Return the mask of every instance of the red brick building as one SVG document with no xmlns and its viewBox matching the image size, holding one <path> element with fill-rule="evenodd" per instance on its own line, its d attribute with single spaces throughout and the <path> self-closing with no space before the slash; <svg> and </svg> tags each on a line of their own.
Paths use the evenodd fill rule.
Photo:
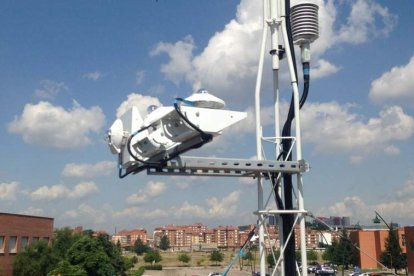
<svg viewBox="0 0 414 276">
<path fill-rule="evenodd" d="M 233 249 L 239 247 L 239 232 L 238 227 L 232 226 L 220 226 L 218 227 L 213 229 L 214 233 L 214 238 L 218 248 L 229 249 Z"/>
<path fill-rule="evenodd" d="M 414 226 L 406 226 L 405 228 L 404 226 L 404 231 L 403 244 L 404 242 L 406 248 L 408 272 L 410 273 L 410 275 L 414 274 Z"/>
<path fill-rule="evenodd" d="M 356 243 L 360 249 L 360 267 L 370 269 L 377 268 L 381 268 L 381 265 L 377 262 L 380 258 L 381 252 L 385 250 L 385 242 L 388 237 L 389 231 L 388 229 L 379 229 L 375 230 L 359 230 L 351 231 L 349 235 L 352 242 Z M 404 254 L 406 251 L 406 234 L 403 228 L 398 228 L 398 233 L 400 245 Z M 409 263 L 410 261 L 409 257 L 408 259 Z"/>
<path fill-rule="evenodd" d="M 12 263 L 15 255 L 28 245 L 32 244 L 32 243 L 41 239 L 46 240 L 50 245 L 53 237 L 53 226 L 54 220 L 53 218 L 43 217 L 24 215 L 4 213 L 0 213 L 0 270 L 3 276 L 12 276 Z"/>
</svg>

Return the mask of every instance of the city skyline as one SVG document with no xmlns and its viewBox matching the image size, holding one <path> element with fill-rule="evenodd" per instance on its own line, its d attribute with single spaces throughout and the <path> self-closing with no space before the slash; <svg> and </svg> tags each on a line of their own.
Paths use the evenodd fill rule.
<svg viewBox="0 0 414 276">
<path fill-rule="evenodd" d="M 181 177 L 151 176 L 142 173 L 119 180 L 115 155 L 111 154 L 104 140 L 105 134 L 113 120 L 132 104 L 136 104 L 143 114 L 148 105 L 172 105 L 175 97 L 186 97 L 202 87 L 224 100 L 229 109 L 248 112 L 248 119 L 226 130 L 220 138 L 186 155 L 197 156 L 254 159 L 256 154 L 254 119 L 254 90 L 262 26 L 262 2 L 251 0 L 242 0 L 190 2 L 186 1 L 106 2 L 101 5 L 82 1 L 60 2 L 46 0 L 32 3 L 9 2 L 0 4 L 0 59 L 0 98 L 1 116 L 0 207 L 1 212 L 16 213 L 54 217 L 56 227 L 83 225 L 87 228 L 111 231 L 116 227 L 130 229 L 138 225 L 147 228 L 175 221 L 181 224 L 204 220 L 207 225 L 256 224 L 257 195 L 256 180 L 247 178 Z M 347 1 L 317 0 L 319 7 L 320 38 L 312 44 L 310 95 L 301 113 L 302 125 L 303 158 L 310 164 L 310 171 L 304 174 L 305 209 L 318 216 L 350 216 L 353 223 L 368 224 L 378 211 L 386 220 L 404 225 L 414 225 L 414 168 L 411 161 L 414 154 L 414 80 L 414 60 L 411 13 L 413 3 L 378 0 L 351 0 Z M 271 81 L 268 55 L 265 64 L 265 75 L 262 94 L 265 105 L 263 119 L 265 133 L 272 133 Z M 284 59 L 282 63 L 281 85 L 282 109 L 286 110 L 291 93 Z"/>
</svg>

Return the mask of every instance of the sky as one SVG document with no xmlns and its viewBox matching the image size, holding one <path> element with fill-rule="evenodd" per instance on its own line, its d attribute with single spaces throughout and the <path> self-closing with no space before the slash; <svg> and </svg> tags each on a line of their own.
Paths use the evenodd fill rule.
<svg viewBox="0 0 414 276">
<path fill-rule="evenodd" d="M 228 109 L 248 112 L 245 121 L 225 130 L 223 135 L 197 150 L 186 153 L 191 156 L 250 159 L 256 158 L 254 92 L 263 24 L 262 1 L 251 0 L 169 1 L 165 0 L 125 1 L 63 1 L 41 0 L 37 1 L 2 1 L 0 5 L 0 153 L 0 212 L 28 214 L 55 218 L 55 227 L 82 226 L 86 229 L 105 230 L 112 234 L 116 229 L 146 228 L 150 232 L 157 226 L 201 222 L 209 226 L 255 224 L 257 219 L 253 212 L 257 210 L 257 181 L 247 178 L 151 176 L 142 173 L 119 179 L 116 166 L 117 156 L 111 154 L 104 139 L 109 126 L 128 107 L 135 105 L 143 112 L 149 104 L 172 105 L 175 97 L 187 97 L 201 87 L 225 101 Z M 377 210 L 385 220 L 407 225 L 414 225 L 414 96 L 413 3 L 409 1 L 351 0 L 314 0 L 319 6 L 319 39 L 312 43 L 311 79 L 308 99 L 301 112 L 303 157 L 312 169 L 303 175 L 305 209 L 317 216 L 350 216 L 351 223 L 370 224 Z M 262 90 L 262 122 L 264 135 L 273 135 L 272 86 L 270 56 L 266 54 Z M 282 60 L 280 82 L 282 110 L 286 110 L 291 96 L 286 60 Z M 274 159 L 271 148 L 266 158 Z"/>
</svg>

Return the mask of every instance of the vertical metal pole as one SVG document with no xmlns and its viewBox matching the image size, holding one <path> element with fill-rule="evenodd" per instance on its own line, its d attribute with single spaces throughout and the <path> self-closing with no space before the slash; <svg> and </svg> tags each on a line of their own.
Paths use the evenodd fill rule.
<svg viewBox="0 0 414 276">
<path fill-rule="evenodd" d="M 270 10 L 271 50 L 272 59 L 273 81 L 274 105 L 274 109 L 275 119 L 274 123 L 275 129 L 275 157 L 276 155 L 275 161 L 278 158 L 281 151 L 281 140 L 279 137 L 281 136 L 280 125 L 280 118 L 279 95 L 279 73 L 280 63 L 278 50 L 279 46 L 279 35 L 280 13 L 280 0 L 270 0 Z M 278 218 L 278 227 L 280 244 L 283 246 L 284 242 L 283 231 L 283 222 L 280 216 Z M 282 254 L 280 265 L 281 276 L 285 276 L 283 256 Z M 279 186 L 279 189 L 274 191 L 275 193 L 279 193 L 280 198 L 283 198 L 282 194 L 282 190 Z M 280 177 L 279 179 L 279 183 L 280 185 Z"/>
<path fill-rule="evenodd" d="M 261 115 L 260 98 L 261 86 L 263 71 L 263 65 L 265 49 L 265 45 L 267 36 L 267 27 L 266 23 L 267 11 L 268 10 L 266 0 L 263 3 L 263 26 L 261 50 L 260 54 L 257 77 L 256 81 L 255 96 L 255 104 L 256 126 L 256 140 L 257 160 L 263 160 L 262 149 L 262 136 Z M 260 275 L 266 275 L 265 257 L 264 234 L 264 215 L 260 213 L 258 214 L 259 228 L 259 241 Z M 260 175 L 257 179 L 258 199 L 258 211 L 263 210 L 264 206 L 263 193 L 263 184 Z"/>
</svg>

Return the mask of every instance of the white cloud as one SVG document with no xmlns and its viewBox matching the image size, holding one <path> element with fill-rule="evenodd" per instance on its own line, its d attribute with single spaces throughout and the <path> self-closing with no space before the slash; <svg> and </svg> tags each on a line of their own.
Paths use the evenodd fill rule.
<svg viewBox="0 0 414 276">
<path fill-rule="evenodd" d="M 148 182 L 146 188 L 146 192 L 149 196 L 154 197 L 161 195 L 166 189 L 166 187 L 165 183 L 157 181 L 158 182 L 153 181 L 149 181 L 151 182 Z"/>
<path fill-rule="evenodd" d="M 140 70 L 136 72 L 136 84 L 142 84 L 145 78 L 145 72 L 144 70 Z"/>
<path fill-rule="evenodd" d="M 29 193 L 30 198 L 37 200 L 47 200 L 66 199 L 64 198 L 73 199 L 78 199 L 97 192 L 98 188 L 94 182 L 82 182 L 78 184 L 72 189 L 68 188 L 64 185 L 60 184 L 49 186 L 42 186 L 34 191 Z"/>
<path fill-rule="evenodd" d="M 381 36 L 387 36 L 394 28 L 397 22 L 397 17 L 389 12 L 387 8 L 371 0 L 358 0 L 352 4 L 351 12 L 347 19 L 347 24 L 342 26 L 339 31 L 338 38 L 339 42 L 343 41 L 354 44 L 358 44 L 366 42 L 367 40 Z"/>
<path fill-rule="evenodd" d="M 135 194 L 131 194 L 131 195 L 127 197 L 126 202 L 129 204 L 141 204 L 146 202 L 150 199 L 156 197 L 160 195 L 166 190 L 166 186 L 165 183 L 157 181 L 149 181 L 146 186 L 144 190 L 139 190 L 139 192 Z"/>
<path fill-rule="evenodd" d="M 259 49 L 261 40 L 262 20 L 262 7 L 254 0 L 242 0 L 239 5 L 234 19 L 227 23 L 221 31 L 215 33 L 210 39 L 207 46 L 196 56 L 193 52 L 196 47 L 194 39 L 189 35 L 182 40 L 174 43 L 161 42 L 151 51 L 151 55 L 167 54 L 170 60 L 161 65 L 161 71 L 165 74 L 166 78 L 177 84 L 184 81 L 192 85 L 194 91 L 201 87 L 206 87 L 214 94 L 226 100 L 238 100 L 250 97 L 257 71 Z M 396 23 L 396 17 L 388 11 L 388 9 L 373 1 L 369 0 L 347 1 L 340 4 L 331 0 L 326 1 L 318 0 L 319 10 L 320 37 L 312 46 L 312 54 L 317 70 L 311 75 L 318 78 L 336 73 L 341 67 L 321 58 L 326 51 L 336 45 L 343 44 L 357 44 L 364 43 L 373 38 L 388 35 Z M 339 5 L 351 5 L 351 11 L 345 23 L 337 22 L 337 9 L 345 10 Z"/>
<path fill-rule="evenodd" d="M 103 223 L 107 221 L 107 212 L 103 210 L 99 209 L 96 209 L 87 204 L 83 203 L 79 205 L 77 209 L 69 210 L 65 212 L 63 216 L 64 218 L 73 219 L 77 219 L 77 220 L 81 219 L 84 221 L 92 221 L 97 224 L 99 224 Z"/>
<path fill-rule="evenodd" d="M 18 189 L 18 185 L 20 185 L 16 182 L 10 182 L 8 183 L 0 183 L 0 199 L 3 200 L 13 200 L 17 197 L 16 196 Z"/>
<path fill-rule="evenodd" d="M 397 187 L 393 189 L 396 192 L 391 192 L 389 198 L 395 198 L 391 200 L 385 201 L 384 200 L 377 204 L 369 204 L 364 202 L 363 199 L 358 196 L 350 196 L 346 197 L 342 200 L 337 200 L 333 205 L 322 208 L 315 213 L 315 215 L 330 216 L 348 216 L 357 221 L 367 222 L 370 223 L 375 214 L 374 211 L 378 211 L 387 222 L 396 222 L 402 224 L 402 225 L 411 224 L 414 218 L 414 214 L 412 211 L 414 207 L 414 179 L 410 179 L 401 187 Z"/>
<path fill-rule="evenodd" d="M 405 113 L 401 107 L 395 106 L 391 106 L 386 108 L 380 112 L 378 117 L 371 118 L 365 122 L 356 114 L 351 112 L 350 106 L 342 106 L 334 102 L 329 103 L 310 103 L 305 106 L 301 116 L 303 131 L 303 141 L 314 144 L 316 152 L 335 153 L 341 152 L 349 154 L 356 160 L 377 152 L 384 152 L 388 154 L 397 154 L 399 149 L 395 147 L 394 142 L 399 141 L 406 140 L 412 136 L 414 132 L 414 119 Z"/>
<path fill-rule="evenodd" d="M 186 36 L 183 41 L 179 41 L 174 44 L 160 42 L 149 54 L 153 56 L 163 53 L 167 53 L 170 59 L 170 62 L 161 66 L 161 70 L 166 76 L 170 80 L 177 84 L 182 81 L 187 73 L 192 70 L 192 66 L 191 62 L 192 56 L 192 52 L 195 47 L 193 39 L 191 36 Z"/>
<path fill-rule="evenodd" d="M 37 104 L 26 104 L 20 117 L 16 117 L 8 126 L 8 130 L 12 133 L 21 134 L 25 142 L 31 144 L 35 144 L 63 149 L 69 149 L 78 148 L 90 144 L 91 140 L 89 136 L 91 132 L 99 132 L 103 125 L 105 120 L 105 116 L 100 108 L 95 106 L 87 110 L 74 101 L 72 109 L 66 111 L 63 107 L 51 105 L 51 103 L 42 101 Z"/>
<path fill-rule="evenodd" d="M 102 78 L 102 73 L 98 71 L 93 71 L 95 72 L 90 72 L 83 74 L 83 78 L 89 79 L 95 81 L 96 81 Z"/>
<path fill-rule="evenodd" d="M 129 204 L 133 205 L 137 204 L 142 204 L 148 201 L 148 196 L 145 194 L 135 193 L 137 194 L 131 194 L 131 195 L 127 197 L 126 202 Z"/>
<path fill-rule="evenodd" d="M 333 74 L 337 73 L 341 68 L 323 59 L 320 59 L 316 61 L 316 64 L 313 69 L 312 67 L 311 74 L 312 79 L 322 78 Z"/>
<path fill-rule="evenodd" d="M 130 108 L 133 106 L 137 107 L 142 117 L 144 117 L 147 113 L 147 108 L 151 105 L 161 106 L 159 99 L 154 97 L 141 95 L 142 94 L 132 93 L 128 95 L 127 100 L 121 103 L 117 110 L 116 115 L 118 118 Z"/>
<path fill-rule="evenodd" d="M 412 103 L 414 99 L 414 83 L 412 79 L 414 75 L 414 57 L 413 55 L 407 65 L 393 67 L 391 70 L 385 73 L 379 78 L 375 80 L 371 83 L 371 88 L 369 94 L 370 99 L 375 102 L 380 103 L 387 102 L 391 100 L 403 101 L 410 100 Z"/>
<path fill-rule="evenodd" d="M 82 198 L 91 194 L 98 192 L 98 188 L 96 184 L 93 182 L 81 182 L 74 187 L 73 190 L 68 193 L 67 197 L 71 199 L 75 199 Z"/>
<path fill-rule="evenodd" d="M 30 197 L 33 199 L 38 200 L 51 200 L 56 199 L 65 198 L 69 192 L 69 189 L 63 185 L 59 184 L 58 185 L 48 186 L 42 186 L 36 190 L 30 193 Z"/>
<path fill-rule="evenodd" d="M 31 207 L 28 207 L 27 209 L 21 212 L 23 214 L 37 216 L 41 216 L 45 213 L 44 212 L 42 208 Z"/>
<path fill-rule="evenodd" d="M 61 174 L 66 177 L 89 178 L 93 178 L 99 176 L 105 176 L 110 174 L 116 167 L 116 162 L 110 161 L 103 161 L 93 164 L 84 163 L 82 164 L 70 163 L 65 166 Z"/>
<path fill-rule="evenodd" d="M 404 198 L 409 198 L 414 197 L 414 179 L 409 179 L 402 188 L 396 192 L 397 197 L 401 199 Z"/>
<path fill-rule="evenodd" d="M 144 210 L 138 207 L 129 207 L 119 211 L 113 212 L 113 217 L 118 218 L 147 219 L 158 219 L 170 217 L 171 215 L 169 212 L 169 210 L 155 209 L 148 210 Z"/>
<path fill-rule="evenodd" d="M 37 97 L 45 99 L 53 99 L 62 91 L 67 91 L 68 87 L 62 82 L 57 82 L 50 80 L 44 80 L 39 84 L 41 84 L 41 88 L 36 89 L 34 93 Z"/>
<path fill-rule="evenodd" d="M 235 214 L 240 195 L 240 191 L 234 191 L 227 196 L 220 200 L 215 197 L 209 198 L 206 200 L 208 208 L 206 208 L 199 205 L 193 205 L 185 201 L 181 206 L 177 208 L 173 208 L 173 215 L 180 218 L 184 217 L 205 218 L 224 218 L 233 216 Z"/>
<path fill-rule="evenodd" d="M 367 210 L 367 212 L 371 208 L 368 208 L 366 204 L 357 196 L 352 196 L 350 197 L 345 197 L 343 201 L 339 201 L 332 205 L 327 208 L 324 208 L 318 211 L 318 215 L 322 215 L 343 216 L 348 216 L 352 217 L 356 215 L 358 213 L 364 211 L 362 210 Z"/>
</svg>

